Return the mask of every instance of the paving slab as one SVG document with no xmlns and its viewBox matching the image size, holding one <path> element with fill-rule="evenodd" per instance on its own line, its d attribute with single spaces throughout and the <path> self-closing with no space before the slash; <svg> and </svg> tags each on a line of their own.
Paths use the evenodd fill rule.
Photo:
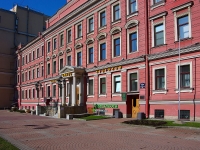
<svg viewBox="0 0 200 150">
<path fill-rule="evenodd" d="M 174 128 L 166 128 L 156 129 L 152 127 L 137 126 L 133 126 L 122 124 L 120 123 L 124 121 L 131 119 L 129 118 L 125 118 L 117 119 L 115 118 L 91 121 L 71 120 L 62 119 L 47 117 L 31 115 L 32 114 L 23 114 L 16 112 L 12 112 L 1 110 L 0 113 L 0 136 L 7 140 L 13 144 L 21 150 L 90 150 L 94 149 L 97 150 L 166 150 L 170 149 L 175 150 L 200 150 L 200 129 Z"/>
</svg>

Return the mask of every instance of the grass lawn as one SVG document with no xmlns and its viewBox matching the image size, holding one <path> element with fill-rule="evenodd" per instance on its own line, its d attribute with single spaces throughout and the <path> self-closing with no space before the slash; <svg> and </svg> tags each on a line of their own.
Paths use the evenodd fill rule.
<svg viewBox="0 0 200 150">
<path fill-rule="evenodd" d="M 20 150 L 17 148 L 7 141 L 0 137 L 0 150 Z"/>
<path fill-rule="evenodd" d="M 193 127 L 200 128 L 200 123 L 198 122 L 186 122 L 180 123 L 180 124 L 173 121 L 161 120 L 151 120 L 145 119 L 143 120 L 131 120 L 123 122 L 124 123 L 126 124 L 137 125 L 153 126 L 155 127 L 164 126 L 176 126 L 189 127 Z"/>
<path fill-rule="evenodd" d="M 98 120 L 103 119 L 107 119 L 109 117 L 104 116 L 90 115 L 90 116 L 79 118 L 82 119 L 83 119 L 87 121 L 92 120 Z"/>
</svg>

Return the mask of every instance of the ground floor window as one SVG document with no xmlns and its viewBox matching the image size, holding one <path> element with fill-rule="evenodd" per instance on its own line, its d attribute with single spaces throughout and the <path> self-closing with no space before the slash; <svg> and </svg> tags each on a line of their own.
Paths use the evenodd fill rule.
<svg viewBox="0 0 200 150">
<path fill-rule="evenodd" d="M 114 76 L 114 93 L 122 92 L 121 91 L 121 76 Z"/>
<path fill-rule="evenodd" d="M 164 118 L 164 110 L 162 109 L 155 109 L 155 118 Z"/>
<path fill-rule="evenodd" d="M 190 110 L 180 110 L 180 119 L 190 119 Z"/>
</svg>

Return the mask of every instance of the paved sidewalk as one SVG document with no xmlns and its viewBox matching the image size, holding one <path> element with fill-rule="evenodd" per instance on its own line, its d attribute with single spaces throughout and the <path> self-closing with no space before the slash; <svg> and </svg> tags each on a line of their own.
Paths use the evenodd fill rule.
<svg viewBox="0 0 200 150">
<path fill-rule="evenodd" d="M 200 129 L 171 128 L 157 129 L 151 127 L 131 126 L 119 123 L 129 119 L 108 119 L 93 121 L 89 121 L 71 120 L 50 118 L 50 117 L 33 116 L 29 114 L 22 114 L 15 112 L 9 112 L 1 109 L 0 114 L 0 136 L 4 138 L 9 141 L 22 150 L 95 150 L 156 150 L 166 150 L 170 149 L 175 150 L 200 150 Z"/>
</svg>

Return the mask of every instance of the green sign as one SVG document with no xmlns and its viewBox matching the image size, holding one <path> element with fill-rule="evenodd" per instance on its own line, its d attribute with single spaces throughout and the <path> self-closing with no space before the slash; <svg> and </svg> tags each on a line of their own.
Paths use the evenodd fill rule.
<svg viewBox="0 0 200 150">
<path fill-rule="evenodd" d="M 108 104 L 103 105 L 105 104 L 95 104 L 94 107 L 94 109 L 107 108 L 118 108 L 118 105 Z"/>
<path fill-rule="evenodd" d="M 121 95 L 122 101 L 126 101 L 127 99 L 127 93 L 121 93 Z"/>
</svg>

